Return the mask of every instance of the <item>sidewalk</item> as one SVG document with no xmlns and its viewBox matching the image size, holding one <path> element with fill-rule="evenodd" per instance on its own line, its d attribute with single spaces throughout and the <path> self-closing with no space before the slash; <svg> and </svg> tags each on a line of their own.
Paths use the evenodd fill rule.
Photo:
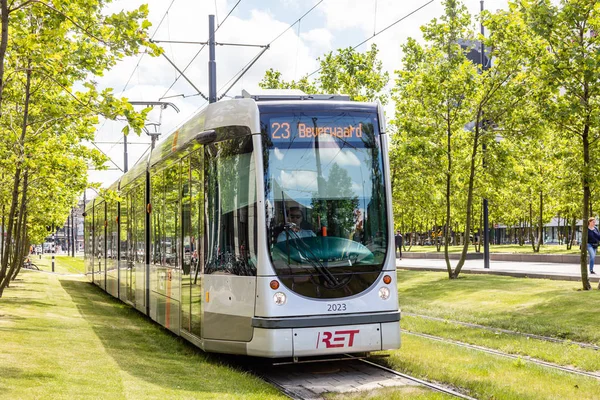
<svg viewBox="0 0 600 400">
<path fill-rule="evenodd" d="M 484 262 L 480 259 L 475 260 L 466 260 L 461 272 L 470 273 L 503 275 L 510 276 L 548 279 L 580 281 L 581 277 L 580 264 L 534 262 L 500 261 L 490 261 L 490 267 L 488 270 L 484 269 Z M 396 261 L 397 268 L 412 270 L 439 271 L 447 271 L 444 259 L 413 259 L 405 258 Z M 588 275 L 591 285 L 600 281 L 600 265 L 596 264 L 596 275 Z M 450 260 L 453 270 L 457 264 L 458 260 Z"/>
</svg>

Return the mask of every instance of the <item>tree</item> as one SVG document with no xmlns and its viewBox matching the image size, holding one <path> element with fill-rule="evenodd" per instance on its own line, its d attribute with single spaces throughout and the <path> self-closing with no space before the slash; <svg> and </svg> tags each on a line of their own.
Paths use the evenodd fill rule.
<svg viewBox="0 0 600 400">
<path fill-rule="evenodd" d="M 529 68 L 538 73 L 541 80 L 553 91 L 544 103 L 545 107 L 545 117 L 556 125 L 558 131 L 567 138 L 577 153 L 577 162 L 572 165 L 580 179 L 581 191 L 581 217 L 583 221 L 582 243 L 580 255 L 580 265 L 583 290 L 591 289 L 588 278 L 586 245 L 587 241 L 587 231 L 585 225 L 590 214 L 591 190 L 592 183 L 597 180 L 597 166 L 590 154 L 597 147 L 600 136 L 600 51 L 600 10 L 595 0 L 561 0 L 557 6 L 549 0 L 531 1 L 527 0 L 511 6 L 515 13 L 519 13 L 529 28 L 537 34 L 537 39 L 547 50 L 538 58 L 529 60 Z"/>
<path fill-rule="evenodd" d="M 336 53 L 330 52 L 322 58 L 318 58 L 320 65 L 319 76 L 313 81 L 309 81 L 308 76 L 303 77 L 298 81 L 285 82 L 281 73 L 272 69 L 266 71 L 265 76 L 259 84 L 260 88 L 271 89 L 299 89 L 309 94 L 330 93 L 328 94 L 339 93 L 348 94 L 353 101 L 372 101 L 379 100 L 385 105 L 387 101 L 387 95 L 383 91 L 389 79 L 389 74 L 382 71 L 382 63 L 377 59 L 378 49 L 374 43 L 369 51 L 362 53 L 356 52 L 353 48 L 339 49 Z"/>
<path fill-rule="evenodd" d="M 397 106 L 396 119 L 399 131 L 409 135 L 411 141 L 425 134 L 432 152 L 438 152 L 443 149 L 445 160 L 443 170 L 445 185 L 445 202 L 446 208 L 444 241 L 447 270 L 451 279 L 458 277 L 465 260 L 470 240 L 469 236 L 473 228 L 473 207 L 476 189 L 482 196 L 487 190 L 478 178 L 482 170 L 482 157 L 489 157 L 489 151 L 482 155 L 480 149 L 484 144 L 490 151 L 495 129 L 518 115 L 518 105 L 526 101 L 533 91 L 528 75 L 523 73 L 523 65 L 520 60 L 522 53 L 536 50 L 530 43 L 520 43 L 528 36 L 522 24 L 509 13 L 499 12 L 495 14 L 485 13 L 481 14 L 482 22 L 492 31 L 485 41 L 495 62 L 490 68 L 484 69 L 468 60 L 466 54 L 470 49 L 458 44 L 463 40 L 468 44 L 475 37 L 471 27 L 471 17 L 459 1 L 448 0 L 444 2 L 445 12 L 439 21 L 435 19 L 422 28 L 426 46 L 411 40 L 405 46 L 404 69 L 398 72 L 400 77 L 394 90 Z M 448 255 L 449 234 L 453 219 L 460 218 L 464 226 L 464 240 L 462 253 L 456 268 L 452 270 Z"/>
<path fill-rule="evenodd" d="M 82 140 L 92 140 L 98 114 L 113 119 L 123 115 L 137 133 L 141 131 L 147 110 L 137 114 L 126 99 L 116 99 L 110 89 L 98 92 L 93 79 L 125 56 L 135 54 L 144 46 L 155 56 L 161 51 L 147 40 L 147 7 L 143 6 L 131 12 L 108 15 L 102 13 L 104 0 L 74 1 L 58 4 L 49 4 L 39 1 L 31 0 L 11 5 L 10 11 L 2 15 L 2 41 L 5 29 L 12 35 L 5 54 L 0 43 L 0 60 L 7 77 L 0 76 L 1 88 L 0 150 L 4 156 L 1 171 L 6 178 L 12 177 L 12 189 L 3 186 L 1 197 L 6 200 L 6 239 L 3 244 L 0 268 L 0 295 L 19 270 L 24 255 L 32 237 L 29 232 L 40 235 L 49 220 L 64 221 L 80 192 L 87 186 L 86 165 L 102 162 L 97 153 L 80 144 Z"/>
</svg>

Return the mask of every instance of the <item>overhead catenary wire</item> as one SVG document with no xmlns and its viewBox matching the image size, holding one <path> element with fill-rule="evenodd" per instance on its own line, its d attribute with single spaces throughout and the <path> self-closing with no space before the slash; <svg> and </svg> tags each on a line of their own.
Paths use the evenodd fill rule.
<svg viewBox="0 0 600 400">
<path fill-rule="evenodd" d="M 113 162 L 111 157 L 110 157 L 103 151 L 93 142 L 91 142 L 92 145 L 108 158 L 108 162 L 109 161 L 114 165 L 122 172 L 123 172 L 123 169 L 118 166 L 114 161 Z"/>
<path fill-rule="evenodd" d="M 136 65 L 132 71 L 126 83 L 120 93 L 121 96 L 124 93 L 136 71 L 139 67 L 139 65 L 143 57 L 147 53 L 142 52 L 140 56 Z M 175 0 L 172 0 L 170 4 L 164 14 L 151 37 L 150 40 L 155 36 L 168 14 Z M 99 129 L 97 129 L 97 132 L 101 131 L 104 127 L 109 119 L 105 119 Z M 109 151 L 112 150 L 113 146 Z"/>
<path fill-rule="evenodd" d="M 358 44 L 352 47 L 353 50 L 359 47 L 363 44 L 371 40 L 375 37 L 389 29 L 395 25 L 411 16 L 417 12 L 421 10 L 430 4 L 437 0 L 431 0 L 426 3 L 400 18 L 391 24 L 387 26 L 381 30 L 375 33 Z M 321 67 L 306 76 L 309 77 L 320 71 Z"/>
<path fill-rule="evenodd" d="M 293 23 L 291 24 L 285 29 L 270 41 L 266 46 L 269 47 L 289 30 L 292 28 L 324 1 L 325 0 L 320 0 L 314 5 Z M 254 57 L 241 69 L 235 74 L 217 91 L 219 91 L 228 86 L 230 82 L 232 82 L 241 73 L 249 66 L 256 61 L 256 57 Z M 219 97 L 220 99 L 226 96 L 226 92 Z M 204 107 L 205 103 L 200 106 L 200 107 Z"/>
<path fill-rule="evenodd" d="M 267 49 L 271 45 L 297 24 L 323 2 L 325 0 L 320 0 L 314 5 L 294 22 L 271 40 L 266 46 Z M 246 63 L 245 66 L 236 73 L 223 85 L 219 88 L 218 92 L 220 92 L 239 76 L 242 73 L 257 60 L 261 53 L 259 54 Z M 166 94 L 176 82 L 174 82 L 160 99 L 179 97 L 185 98 L 197 96 L 198 94 L 187 95 L 183 94 L 179 94 L 165 97 Z M 239 0 L 225 18 L 221 24 L 217 28 L 215 32 L 222 26 L 229 16 L 241 1 Z M 208 103 L 205 101 L 198 107 L 196 109 L 192 114 L 193 115 L 205 106 Z M 218 98 L 220 100 L 226 96 L 227 92 L 230 88 L 228 88 L 226 92 L 222 93 Z M 190 63 L 193 61 L 206 45 L 203 46 L 192 60 Z M 184 72 L 189 67 L 189 63 L 183 71 Z M 264 49 L 260 51 L 264 53 Z"/>
<path fill-rule="evenodd" d="M 163 15 L 161 19 L 154 32 L 150 38 L 150 40 L 152 40 L 160 28 L 160 27 L 168 14 L 175 0 L 172 0 L 169 6 Z M 146 53 L 144 51 L 140 56 L 137 63 L 127 81 L 124 87 L 121 91 L 121 94 L 125 91 L 140 63 Z"/>
<path fill-rule="evenodd" d="M 204 44 L 184 68 L 181 72 L 179 76 L 177 76 L 173 82 L 169 87 L 163 94 L 159 99 L 165 99 L 167 94 L 177 82 L 199 55 L 206 46 L 206 44 Z M 238 0 L 236 4 L 232 8 L 221 23 L 215 30 L 215 34 L 219 29 L 220 27 L 224 25 L 224 24 L 228 18 L 237 7 L 242 0 Z"/>
</svg>

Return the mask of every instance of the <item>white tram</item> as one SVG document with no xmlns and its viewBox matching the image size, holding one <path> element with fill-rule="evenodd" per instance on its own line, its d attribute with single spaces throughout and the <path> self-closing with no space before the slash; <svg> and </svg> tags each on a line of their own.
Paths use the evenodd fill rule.
<svg viewBox="0 0 600 400">
<path fill-rule="evenodd" d="M 276 358 L 367 352 L 400 347 L 400 334 L 387 137 L 381 104 L 352 102 L 343 96 L 309 96 L 298 92 L 283 94 L 278 90 L 268 95 L 251 95 L 245 92 L 241 98 L 210 104 L 162 142 L 144 159 L 112 185 L 121 201 L 96 198 L 87 205 L 85 223 L 85 256 L 87 273 L 94 284 L 142 312 L 175 333 L 207 351 Z"/>
</svg>

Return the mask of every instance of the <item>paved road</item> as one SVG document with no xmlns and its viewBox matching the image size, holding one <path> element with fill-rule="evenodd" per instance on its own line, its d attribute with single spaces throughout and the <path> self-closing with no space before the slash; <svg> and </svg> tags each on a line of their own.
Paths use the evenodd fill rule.
<svg viewBox="0 0 600 400">
<path fill-rule="evenodd" d="M 461 272 L 474 273 L 486 273 L 522 277 L 568 280 L 581 280 L 580 264 L 553 263 L 529 262 L 491 261 L 489 270 L 484 269 L 484 265 L 483 260 L 466 260 Z M 445 260 L 433 259 L 412 259 L 404 258 L 397 261 L 397 267 L 407 269 L 437 271 L 441 270 L 446 271 L 446 267 Z M 589 275 L 591 283 L 600 282 L 600 265 L 597 265 L 596 275 Z M 453 268 L 457 265 L 458 260 L 450 260 Z"/>
</svg>

